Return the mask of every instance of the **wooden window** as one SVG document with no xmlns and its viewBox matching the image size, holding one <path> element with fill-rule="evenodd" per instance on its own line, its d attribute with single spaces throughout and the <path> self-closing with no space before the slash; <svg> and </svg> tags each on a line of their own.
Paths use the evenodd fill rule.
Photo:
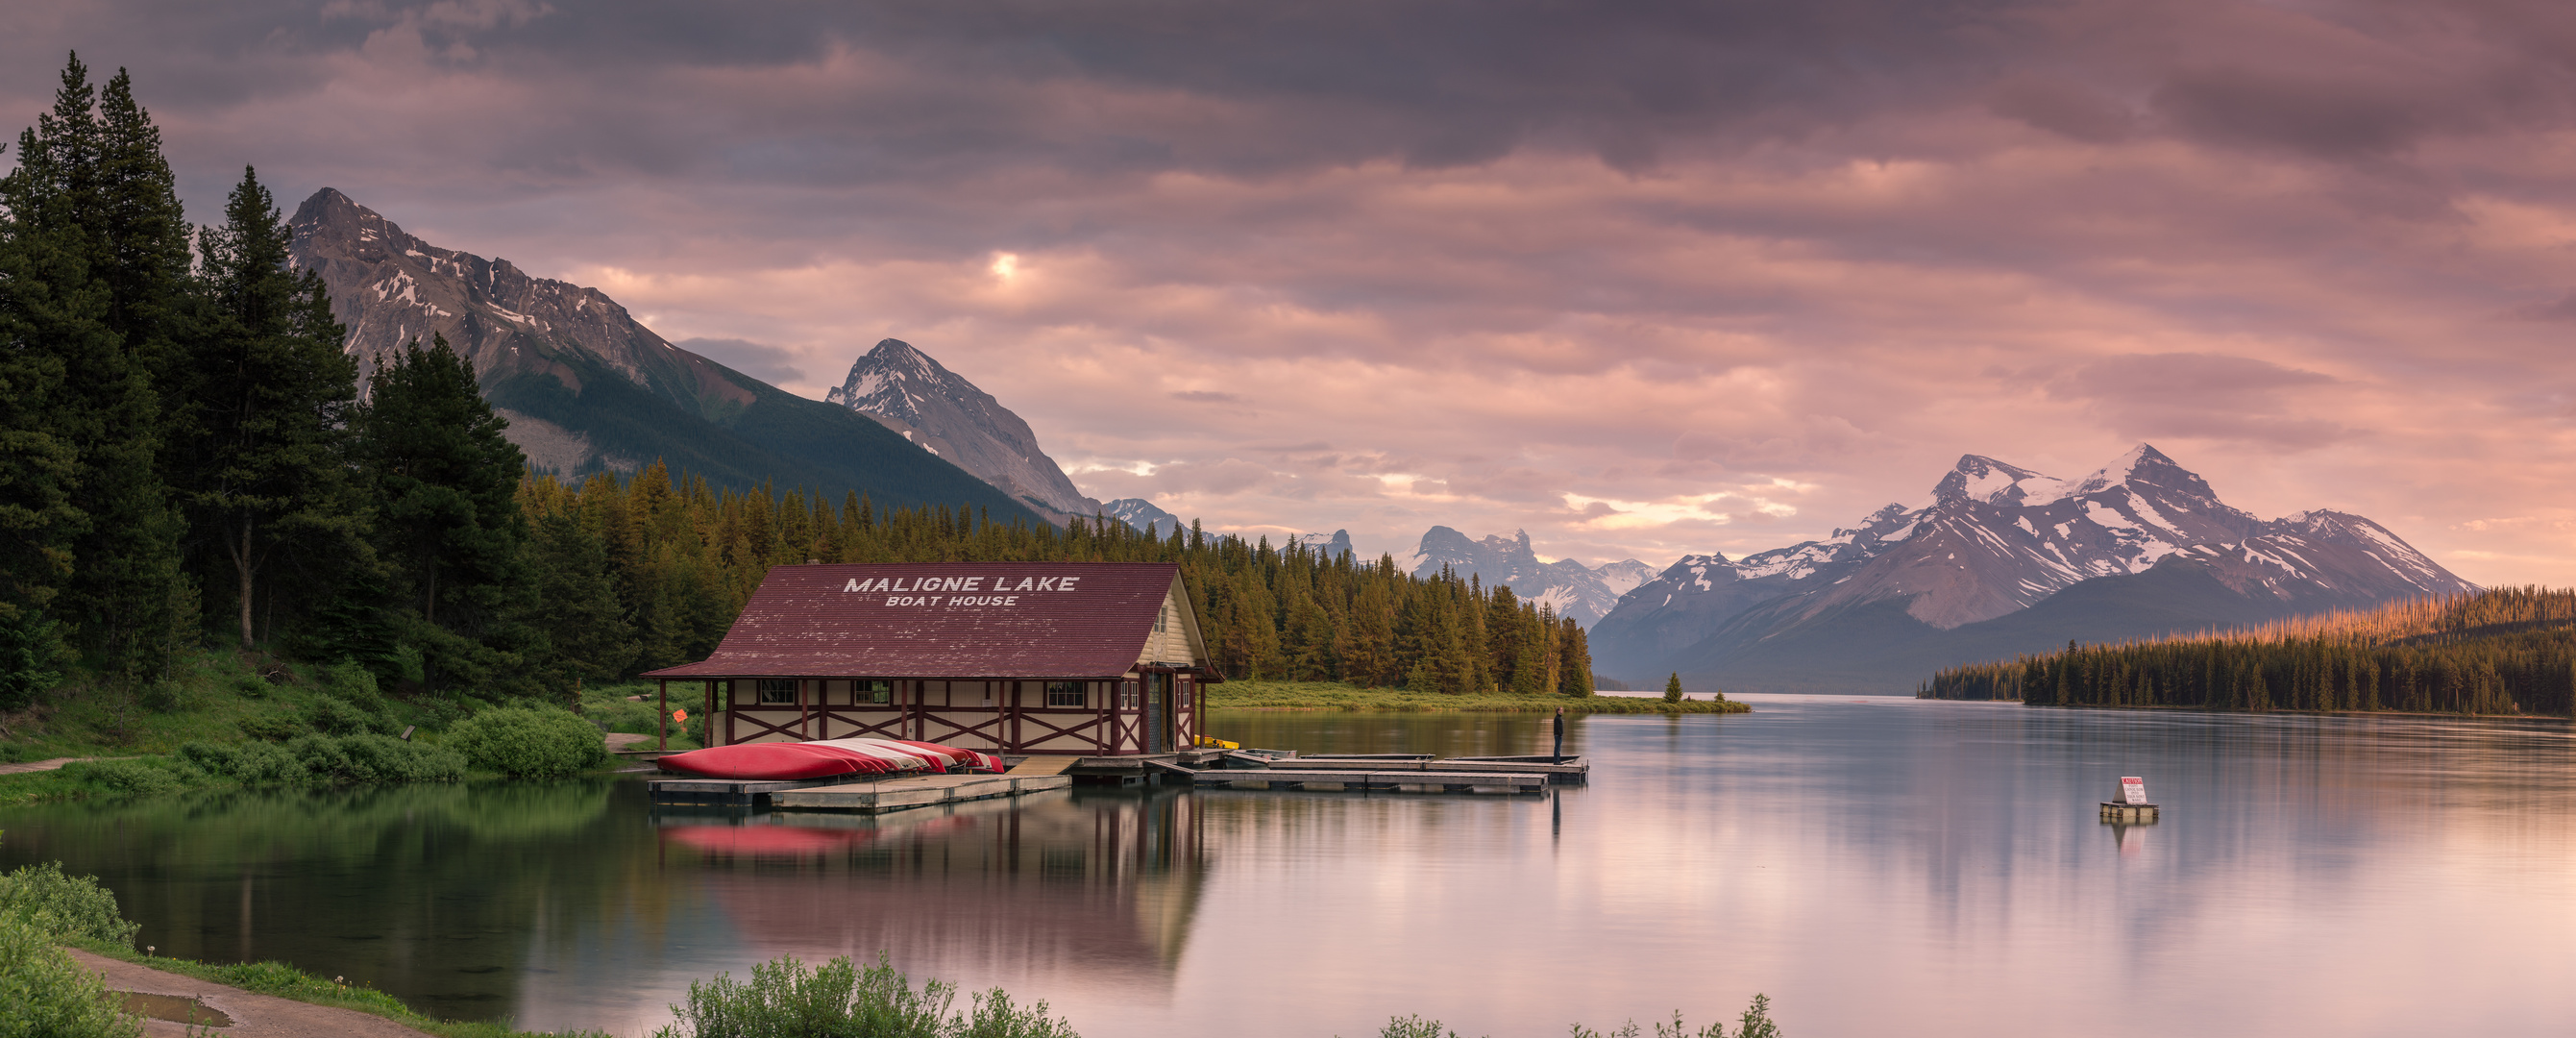
<svg viewBox="0 0 2576 1038">
<path fill-rule="evenodd" d="M 793 704 L 798 702 L 798 681 L 794 679 L 778 679 L 764 678 L 758 680 L 757 687 L 759 704 Z"/>
<path fill-rule="evenodd" d="M 1068 707 L 1079 708 L 1086 705 L 1086 700 L 1084 683 L 1075 681 L 1052 681 L 1045 683 L 1046 697 L 1045 705 L 1049 707 Z"/>
<path fill-rule="evenodd" d="M 1139 683 L 1135 681 L 1120 682 L 1120 709 L 1129 710 L 1136 710 L 1139 705 Z"/>
<path fill-rule="evenodd" d="M 855 691 L 854 701 L 860 703 L 888 704 L 892 701 L 893 685 L 892 680 L 858 680 L 853 683 Z"/>
</svg>

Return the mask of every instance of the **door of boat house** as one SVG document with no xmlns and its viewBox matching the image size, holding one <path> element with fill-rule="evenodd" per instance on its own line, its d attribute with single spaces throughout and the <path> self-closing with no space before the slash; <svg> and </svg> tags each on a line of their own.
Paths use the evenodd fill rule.
<svg viewBox="0 0 2576 1038">
<path fill-rule="evenodd" d="M 1169 728 L 1171 723 L 1171 682 L 1168 673 L 1148 672 L 1142 675 L 1145 684 L 1144 723 L 1145 752 L 1150 755 L 1172 752 Z"/>
</svg>

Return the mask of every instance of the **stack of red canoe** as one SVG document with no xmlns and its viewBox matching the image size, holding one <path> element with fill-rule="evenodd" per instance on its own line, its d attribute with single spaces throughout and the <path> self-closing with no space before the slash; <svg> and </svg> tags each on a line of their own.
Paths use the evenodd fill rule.
<svg viewBox="0 0 2576 1038">
<path fill-rule="evenodd" d="M 662 770 L 711 778 L 762 780 L 796 780 L 850 775 L 872 775 L 923 772 L 976 771 L 998 773 L 1004 770 L 1001 760 L 994 755 L 926 742 L 863 738 L 803 742 L 769 742 L 721 746 L 662 757 L 656 762 Z"/>
</svg>

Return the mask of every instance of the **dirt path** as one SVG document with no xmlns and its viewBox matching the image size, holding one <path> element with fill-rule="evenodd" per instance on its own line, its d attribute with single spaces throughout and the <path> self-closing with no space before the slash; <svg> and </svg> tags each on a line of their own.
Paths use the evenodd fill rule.
<svg viewBox="0 0 2576 1038">
<path fill-rule="evenodd" d="M 56 770 L 68 763 L 94 759 L 87 757 L 63 757 L 43 761 L 11 764 L 0 764 L 0 775 Z"/>
<path fill-rule="evenodd" d="M 426 1033 L 373 1015 L 258 994 L 71 949 L 66 949 L 82 966 L 102 975 L 109 990 L 197 998 L 199 1003 L 224 1013 L 233 1024 L 210 1033 L 233 1038 L 434 1038 Z M 183 1038 L 187 1028 L 179 1022 L 146 1019 L 145 1034 L 154 1038 Z"/>
<path fill-rule="evenodd" d="M 605 736 L 608 749 L 612 752 L 652 748 L 643 744 L 654 742 L 656 736 L 649 734 L 625 733 L 610 733 Z"/>
</svg>

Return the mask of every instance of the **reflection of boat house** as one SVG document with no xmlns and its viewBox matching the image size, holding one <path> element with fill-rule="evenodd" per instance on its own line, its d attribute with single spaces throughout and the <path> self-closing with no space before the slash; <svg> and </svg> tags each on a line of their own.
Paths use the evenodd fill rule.
<svg viewBox="0 0 2576 1038">
<path fill-rule="evenodd" d="M 960 563 L 880 565 L 809 565 L 773 567 L 711 658 L 647 673 L 650 678 L 701 681 L 711 745 L 866 736 L 923 740 L 996 752 L 1098 756 L 1170 753 L 1191 745 L 1200 730 L 1198 685 L 1218 680 L 1176 565 L 1125 563 Z"/>
</svg>

